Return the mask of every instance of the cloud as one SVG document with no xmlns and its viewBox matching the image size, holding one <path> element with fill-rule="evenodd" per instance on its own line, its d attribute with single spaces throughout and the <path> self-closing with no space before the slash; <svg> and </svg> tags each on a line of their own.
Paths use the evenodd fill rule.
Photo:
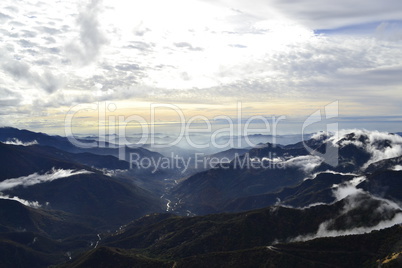
<svg viewBox="0 0 402 268">
<path fill-rule="evenodd" d="M 18 5 L 18 9 L 8 7 L 16 4 L 9 0 L 3 0 L 0 5 L 5 20 L 0 36 L 7 48 L 0 52 L 1 86 L 15 92 L 25 91 L 21 98 L 0 100 L 4 112 L 14 112 L 10 105 L 24 105 L 26 115 L 31 115 L 32 111 L 55 107 L 48 113 L 51 118 L 72 104 L 103 100 L 126 100 L 198 104 L 212 103 L 222 105 L 240 100 L 257 106 L 262 102 L 269 102 L 270 106 L 263 111 L 257 109 L 251 112 L 260 113 L 280 110 L 281 114 L 298 115 L 308 113 L 308 108 L 325 101 L 339 100 L 344 115 L 367 115 L 367 107 L 372 107 L 369 115 L 400 114 L 400 90 L 402 66 L 398 60 L 402 44 L 387 39 L 398 33 L 399 22 L 388 21 L 400 13 L 400 3 L 392 0 L 389 5 L 358 2 L 327 3 L 310 0 L 301 5 L 286 1 L 224 1 L 206 1 L 170 2 L 156 1 L 148 3 L 102 1 L 70 1 L 49 3 L 46 9 L 33 5 L 22 3 Z M 377 32 L 372 36 L 313 34 L 317 27 L 332 28 L 347 24 L 364 22 L 373 18 L 378 19 Z M 105 90 L 93 92 L 95 83 L 101 83 Z M 32 120 L 32 116 L 21 117 L 19 122 Z M 77 63 L 82 69 L 70 64 Z"/>
<path fill-rule="evenodd" d="M 365 192 L 364 191 L 360 189 L 357 189 L 355 184 L 350 182 L 347 182 L 347 183 L 335 186 L 333 192 L 333 194 L 336 199 L 336 201 L 339 201 L 349 196 L 352 196 L 361 193 Z"/>
<path fill-rule="evenodd" d="M 228 46 L 232 47 L 237 48 L 247 48 L 247 46 L 239 44 L 231 44 Z"/>
<path fill-rule="evenodd" d="M 323 159 L 317 156 L 311 155 L 307 155 L 305 156 L 301 156 L 293 157 L 290 159 L 284 162 L 285 166 L 288 167 L 297 167 L 301 169 L 306 173 L 310 173 L 313 170 L 323 162 Z"/>
<path fill-rule="evenodd" d="M 149 43 L 138 41 L 133 41 L 129 43 L 131 44 L 126 47 L 130 49 L 135 49 L 145 53 L 146 52 L 151 52 L 153 49 L 155 45 L 156 44 L 150 43 Z"/>
<path fill-rule="evenodd" d="M 42 26 L 44 27 L 40 27 L 41 30 L 51 35 L 60 34 L 61 32 L 60 30 L 52 27 Z"/>
<path fill-rule="evenodd" d="M 2 22 L 6 21 L 10 19 L 11 19 L 13 18 L 8 15 L 0 12 L 0 21 Z"/>
<path fill-rule="evenodd" d="M 223 98 L 228 99 L 232 97 L 243 100 L 255 101 L 263 99 L 268 100 L 272 103 L 286 99 L 287 103 L 299 98 L 308 102 L 324 100 L 339 100 L 345 111 L 350 106 L 354 107 L 355 111 L 366 111 L 367 106 L 376 107 L 376 115 L 393 109 L 395 114 L 399 112 L 400 94 L 396 87 L 402 81 L 399 74 L 402 70 L 399 63 L 395 62 L 395 56 L 400 49 L 399 44 L 395 47 L 378 44 L 370 38 L 360 38 L 346 39 L 342 37 L 312 37 L 296 45 L 282 44 L 283 51 L 273 51 L 269 48 L 263 51 L 254 44 L 259 43 L 258 39 L 243 50 L 247 58 L 240 57 L 238 50 L 227 49 L 220 54 L 219 72 L 211 65 L 206 64 L 210 53 L 207 49 L 204 57 L 197 61 L 197 66 L 209 66 L 195 71 L 185 70 L 192 78 L 189 82 L 183 81 L 179 92 L 174 92 L 174 97 L 185 99 L 210 100 Z M 179 81 L 184 68 L 174 64 L 176 68 L 168 72 L 170 76 L 155 82 L 160 89 L 166 87 L 167 81 Z M 200 79 L 201 75 L 213 78 L 210 85 L 199 87 L 197 91 L 191 88 Z M 161 94 L 155 94 L 161 101 L 169 99 L 173 90 L 168 88 Z M 148 80 L 156 80 L 155 74 L 160 72 L 150 72 Z M 379 94 L 378 87 L 386 88 L 386 94 Z M 385 105 L 385 103 L 395 103 L 395 105 Z M 228 58 L 233 60 L 225 62 Z M 265 38 L 270 37 L 267 33 Z M 196 69 L 193 63 L 192 67 Z"/>
<path fill-rule="evenodd" d="M 122 64 L 120 65 L 115 66 L 115 68 L 121 71 L 137 71 L 142 69 L 136 64 Z"/>
<path fill-rule="evenodd" d="M 323 237 L 333 237 L 349 235 L 353 235 L 369 233 L 375 230 L 379 230 L 391 227 L 397 224 L 402 224 L 402 213 L 398 213 L 391 219 L 382 221 L 375 226 L 365 227 L 360 227 L 354 228 L 347 230 L 329 230 L 328 228 L 331 222 L 325 222 L 320 225 L 316 234 L 297 237 L 291 240 L 292 242 L 312 240 L 313 239 Z"/>
<path fill-rule="evenodd" d="M 60 77 L 56 77 L 52 72 L 45 70 L 47 71 L 44 71 L 41 77 L 38 82 L 39 84 L 46 92 L 51 93 L 55 92 L 62 84 L 62 80 L 64 80 Z"/>
<path fill-rule="evenodd" d="M 16 196 L 11 197 L 8 195 L 3 195 L 1 192 L 0 195 L 0 199 L 4 199 L 17 201 L 26 206 L 28 206 L 34 208 L 39 208 L 43 206 L 37 201 L 30 201 L 23 199 L 20 198 Z"/>
<path fill-rule="evenodd" d="M 32 175 L 16 178 L 8 179 L 0 182 L 0 191 L 9 190 L 13 188 L 21 186 L 26 187 L 41 183 L 50 182 L 57 179 L 64 178 L 81 174 L 89 174 L 93 172 L 85 170 L 76 171 L 72 170 L 52 169 L 50 172 L 40 175 L 38 173 L 30 174 Z"/>
<path fill-rule="evenodd" d="M 55 76 L 52 72 L 44 68 L 41 73 L 37 72 L 31 65 L 21 60 L 10 57 L 6 50 L 1 50 L 0 61 L 1 59 L 0 67 L 16 81 L 25 81 L 26 84 L 34 85 L 44 90 L 49 93 L 52 93 L 59 89 L 63 82 L 63 78 Z"/>
<path fill-rule="evenodd" d="M 297 20 L 306 25 L 315 29 L 332 29 L 350 25 L 356 25 L 374 21 L 397 20 L 401 18 L 402 14 L 402 3 L 397 0 L 389 0 L 386 5 L 380 1 L 368 1 L 360 0 L 352 1 L 342 0 L 335 2 L 315 0 L 305 0 L 301 5 L 291 0 L 275 0 L 269 1 L 277 10 L 281 11 L 284 15 Z M 262 1 L 258 0 L 257 2 L 261 3 Z"/>
<path fill-rule="evenodd" d="M 289 241 L 305 241 L 321 237 L 333 237 L 347 235 L 368 233 L 374 230 L 378 230 L 394 226 L 396 224 L 402 224 L 402 208 L 396 203 L 392 201 L 374 196 L 360 189 L 355 187 L 366 178 L 362 177 L 358 177 L 349 182 L 334 186 L 333 193 L 337 201 L 344 200 L 344 205 L 339 214 L 334 218 L 321 223 L 316 233 L 305 235 L 301 235 Z M 370 214 L 370 219 L 364 218 L 364 222 L 359 216 L 368 214 Z M 341 225 L 343 229 L 335 228 L 340 225 L 336 223 L 341 219 L 342 224 Z"/>
<path fill-rule="evenodd" d="M 23 47 L 28 48 L 30 48 L 36 46 L 36 44 L 30 41 L 23 39 L 17 42 Z"/>
<path fill-rule="evenodd" d="M 302 4 L 291 0 L 253 0 L 249 1 L 237 0 L 222 0 L 218 1 L 202 0 L 205 2 L 212 2 L 218 5 L 239 10 L 239 11 L 259 18 L 263 20 L 269 20 L 273 18 L 277 19 L 279 17 L 290 19 L 298 22 L 313 29 L 334 29 L 351 25 L 357 25 L 375 21 L 380 22 L 386 20 L 399 20 L 402 16 L 402 5 L 400 1 L 396 0 L 389 0 L 385 6 L 382 1 L 369 1 L 359 0 L 353 1 L 341 0 L 336 2 L 315 0 L 304 0 Z"/>
<path fill-rule="evenodd" d="M 391 170 L 398 171 L 402 171 L 402 165 L 398 165 L 394 166 L 395 167 Z"/>
<path fill-rule="evenodd" d="M 180 42 L 178 43 L 174 43 L 175 46 L 179 48 L 185 48 L 192 51 L 202 51 L 203 49 L 199 47 L 193 47 L 190 43 L 184 42 Z"/>
<path fill-rule="evenodd" d="M 298 168 L 302 170 L 307 174 L 310 174 L 312 170 L 313 170 L 323 162 L 323 159 L 317 156 L 313 155 L 302 155 L 304 156 L 300 156 L 292 157 L 294 156 L 285 157 L 288 159 L 286 159 L 279 157 L 267 158 L 269 157 L 264 157 L 260 159 L 256 158 L 253 158 L 250 160 L 255 161 L 268 161 L 274 163 L 279 166 L 284 167 L 294 167 Z"/>
<path fill-rule="evenodd" d="M 22 96 L 16 92 L 11 91 L 5 88 L 0 87 L 0 106 L 3 107 L 10 106 L 14 106 L 18 105 L 21 102 Z"/>
<path fill-rule="evenodd" d="M 383 22 L 379 25 L 376 28 L 375 34 L 376 38 L 381 39 L 379 40 L 397 41 L 402 40 L 402 31 L 401 22 L 399 21 L 398 23 L 394 22 Z"/>
<path fill-rule="evenodd" d="M 364 164 L 363 169 L 367 168 L 371 164 L 378 161 L 392 158 L 397 157 L 402 155 L 402 137 L 398 135 L 392 134 L 385 132 L 354 129 L 352 130 L 342 130 L 336 135 L 328 139 L 335 146 L 345 146 L 349 144 L 353 144 L 355 146 L 363 149 L 371 155 L 369 161 Z M 348 134 L 352 133 L 354 135 L 349 138 Z"/>
<path fill-rule="evenodd" d="M 77 23 L 79 27 L 79 39 L 68 44 L 66 48 L 67 51 L 75 62 L 78 62 L 83 65 L 87 65 L 93 62 L 98 56 L 103 45 L 107 44 L 108 40 L 105 35 L 102 31 L 99 24 L 98 17 L 101 8 L 102 0 L 91 0 L 89 4 L 80 12 L 78 16 Z"/>
<path fill-rule="evenodd" d="M 328 173 L 336 175 L 349 176 L 353 176 L 358 177 L 358 174 L 352 173 L 347 173 L 339 172 L 331 170 L 325 170 L 327 171 L 323 171 L 312 174 L 310 177 L 306 178 L 307 179 L 314 179 L 320 174 Z"/>
<path fill-rule="evenodd" d="M 5 141 L 6 142 L 2 142 L 5 144 L 21 146 L 29 146 L 36 145 L 39 143 L 35 140 L 34 140 L 30 142 L 23 142 L 15 138 L 13 138 L 13 139 Z"/>
<path fill-rule="evenodd" d="M 18 99 L 0 99 L 0 106 L 2 107 L 13 106 L 13 107 L 18 105 L 20 102 L 20 100 Z"/>
</svg>

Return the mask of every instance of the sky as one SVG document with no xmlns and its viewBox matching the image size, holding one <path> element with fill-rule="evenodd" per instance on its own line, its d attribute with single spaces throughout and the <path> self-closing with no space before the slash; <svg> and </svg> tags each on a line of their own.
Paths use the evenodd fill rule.
<svg viewBox="0 0 402 268">
<path fill-rule="evenodd" d="M 255 115 L 270 119 L 283 117 L 277 128 L 279 133 L 300 133 L 307 118 L 319 110 L 324 119 L 326 106 L 336 102 L 338 115 L 332 122 L 337 122 L 341 128 L 362 128 L 402 132 L 402 2 L 398 0 L 358 0 L 352 1 L 294 0 L 182 0 L 122 1 L 118 0 L 66 1 L 29 1 L 1 0 L 0 5 L 0 125 L 64 135 L 66 131 L 66 116 L 71 115 L 69 121 L 73 134 L 97 132 L 100 125 L 119 123 L 131 116 L 141 117 L 149 126 L 154 125 L 162 132 L 177 131 L 181 113 L 186 122 L 198 115 L 192 122 L 206 125 L 209 119 L 214 129 L 219 127 L 222 117 L 231 118 L 238 124 Z M 143 130 L 135 120 L 127 124 L 134 132 Z M 249 123 L 257 128 L 264 120 Z M 310 129 L 326 128 L 324 123 Z M 160 104 L 157 109 L 151 104 Z"/>
</svg>

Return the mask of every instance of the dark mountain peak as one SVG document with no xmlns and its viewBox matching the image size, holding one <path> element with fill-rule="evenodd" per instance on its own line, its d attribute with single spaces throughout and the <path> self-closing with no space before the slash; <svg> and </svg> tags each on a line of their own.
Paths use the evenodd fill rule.
<svg viewBox="0 0 402 268">
<path fill-rule="evenodd" d="M 345 141 L 358 141 L 364 144 L 368 142 L 369 141 L 369 137 L 365 134 L 361 133 L 359 134 L 357 134 L 353 132 L 351 133 L 347 133 L 349 134 L 344 135 L 344 137 L 338 141 L 338 144 L 340 144 Z"/>
<path fill-rule="evenodd" d="M 383 140 L 374 141 L 372 144 L 373 146 L 379 150 L 385 150 L 387 148 L 392 148 L 393 146 L 392 141 L 387 139 Z"/>
<path fill-rule="evenodd" d="M 0 128 L 0 141 L 6 142 L 15 139 L 24 143 L 29 143 L 36 141 L 39 145 L 52 147 L 71 153 L 82 153 L 87 152 L 99 155 L 111 155 L 116 157 L 120 157 L 120 151 L 124 151 L 125 160 L 128 161 L 131 153 L 137 154 L 141 157 L 147 157 L 157 159 L 163 157 L 160 153 L 154 152 L 141 147 L 125 146 L 121 148 L 113 144 L 105 143 L 105 146 L 100 147 L 98 141 L 93 140 L 97 146 L 90 148 L 80 148 L 71 143 L 67 137 L 49 135 L 42 133 L 8 127 L 4 128 Z M 88 140 L 76 139 L 83 143 L 92 142 Z"/>
<path fill-rule="evenodd" d="M 351 132 L 343 135 L 336 143 L 340 147 L 346 146 L 351 144 L 358 147 L 370 147 L 373 149 L 382 151 L 388 148 L 392 148 L 396 144 L 402 143 L 401 137 L 392 133 L 382 133 L 374 131 L 357 131 L 355 132 Z"/>
<path fill-rule="evenodd" d="M 40 132 L 35 132 L 25 129 L 20 129 L 12 127 L 0 127 L 0 136 L 4 136 L 7 135 L 11 137 L 13 135 L 18 137 L 21 139 L 27 138 L 34 137 L 42 136 L 49 137 L 50 135 Z M 59 137 L 61 136 L 57 136 L 55 137 Z"/>
<path fill-rule="evenodd" d="M 284 149 L 303 149 L 307 146 L 314 150 L 316 150 L 328 141 L 328 139 L 332 136 L 328 133 L 324 132 L 320 132 L 318 133 L 312 136 L 312 137 L 303 141 L 294 144 L 290 144 L 282 147 L 286 148 Z"/>
<path fill-rule="evenodd" d="M 324 152 L 330 147 L 336 147 L 337 149 L 339 163 L 337 167 L 331 167 L 323 163 L 322 167 L 319 170 L 331 169 L 336 171 L 345 172 L 362 172 L 371 164 L 385 159 L 394 158 L 402 155 L 402 140 L 400 136 L 388 133 L 364 130 L 357 130 L 349 132 L 340 131 L 337 136 L 330 137 L 321 147 L 317 149 L 320 153 Z"/>
<path fill-rule="evenodd" d="M 258 148 L 271 148 L 276 147 L 276 145 L 272 143 L 268 142 L 266 143 L 260 143 L 255 147 Z"/>
</svg>

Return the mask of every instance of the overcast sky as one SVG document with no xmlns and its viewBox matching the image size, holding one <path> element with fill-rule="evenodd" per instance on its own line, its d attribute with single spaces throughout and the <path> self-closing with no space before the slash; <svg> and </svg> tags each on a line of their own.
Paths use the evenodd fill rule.
<svg viewBox="0 0 402 268">
<path fill-rule="evenodd" d="M 395 131 L 402 129 L 402 0 L 345 0 L 333 1 L 311 0 L 296 1 L 290 0 L 201 0 L 95 1 L 29 1 L 1 0 L 0 5 L 0 125 L 8 125 L 53 133 L 60 132 L 66 112 L 75 105 L 106 101 L 115 105 L 116 114 L 128 115 L 138 113 L 146 118 L 148 103 L 171 103 L 183 108 L 187 116 L 201 114 L 210 117 L 221 115 L 233 116 L 237 103 L 241 101 L 246 115 L 284 115 L 291 120 L 303 119 L 330 102 L 339 101 L 340 121 L 346 125 Z M 76 121 L 78 128 L 84 129 L 92 117 L 88 115 L 86 122 Z M 287 128 L 286 132 L 298 132 L 298 129 Z"/>
</svg>

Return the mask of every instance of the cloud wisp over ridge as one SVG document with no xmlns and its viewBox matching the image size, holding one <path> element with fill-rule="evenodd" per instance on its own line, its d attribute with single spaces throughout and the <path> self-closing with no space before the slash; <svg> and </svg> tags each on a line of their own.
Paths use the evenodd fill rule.
<svg viewBox="0 0 402 268">
<path fill-rule="evenodd" d="M 79 170 L 79 171 L 59 169 L 54 169 L 44 174 L 40 174 L 36 173 L 26 176 L 15 178 L 7 179 L 0 182 L 0 191 L 9 190 L 20 186 L 24 187 L 28 187 L 36 184 L 50 182 L 59 179 L 82 174 L 89 174 L 93 172 L 85 170 Z"/>
<path fill-rule="evenodd" d="M 37 201 L 30 201 L 23 199 L 20 198 L 16 196 L 12 196 L 12 197 L 8 195 L 5 195 L 0 192 L 0 199 L 13 200 L 18 202 L 26 206 L 34 208 L 39 208 L 43 206 Z"/>
<path fill-rule="evenodd" d="M 27 146 L 38 145 L 39 143 L 35 140 L 28 142 L 23 142 L 18 139 L 14 138 L 3 142 L 5 144 L 12 145 L 23 146 Z"/>
<path fill-rule="evenodd" d="M 393 201 L 375 196 L 363 190 L 355 187 L 366 179 L 365 177 L 357 177 L 352 180 L 341 184 L 333 186 L 333 194 L 337 201 L 344 201 L 344 206 L 337 216 L 332 219 L 325 221 L 320 224 L 316 233 L 312 234 L 303 235 L 290 239 L 290 241 L 305 241 L 323 237 L 333 237 L 347 235 L 351 235 L 368 233 L 375 230 L 379 230 L 393 226 L 402 223 L 402 207 Z M 353 216 L 354 217 L 360 213 L 369 213 L 373 219 L 373 223 L 367 223 L 362 226 L 354 226 L 341 229 L 335 228 L 337 220 L 344 218 L 343 220 L 345 224 L 354 222 Z M 379 217 L 376 224 L 375 217 Z M 352 211 L 360 211 L 361 212 L 354 212 Z"/>
<path fill-rule="evenodd" d="M 26 206 L 34 208 L 39 208 L 43 206 L 43 204 L 41 204 L 37 201 L 31 201 L 20 198 L 17 196 L 12 196 L 4 193 L 1 191 L 6 191 L 18 187 L 27 187 L 38 184 L 43 183 L 50 182 L 59 179 L 66 178 L 72 176 L 83 174 L 89 174 L 93 172 L 85 170 L 74 170 L 54 169 L 44 174 L 34 173 L 30 175 L 16 178 L 7 179 L 0 182 L 0 199 L 4 199 L 17 201 Z M 47 201 L 46 205 L 50 204 Z"/>
</svg>

